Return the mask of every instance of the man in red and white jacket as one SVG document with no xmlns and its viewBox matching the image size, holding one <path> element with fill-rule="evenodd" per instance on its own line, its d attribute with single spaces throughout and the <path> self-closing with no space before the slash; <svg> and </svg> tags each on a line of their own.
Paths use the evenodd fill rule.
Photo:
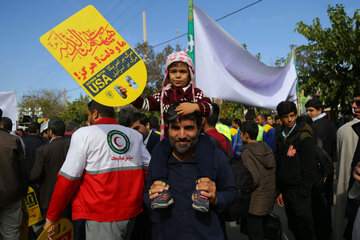
<svg viewBox="0 0 360 240">
<path fill-rule="evenodd" d="M 142 135 L 136 131 L 119 125 L 114 118 L 114 109 L 100 104 L 92 100 L 88 105 L 88 119 L 91 126 L 80 128 L 73 134 L 70 147 L 65 161 L 58 175 L 56 184 L 47 213 L 47 220 L 44 228 L 59 220 L 65 207 L 72 201 L 72 220 L 86 219 L 86 237 L 92 239 L 126 239 L 131 232 L 135 217 L 142 212 L 142 197 L 144 186 L 144 174 L 151 158 L 143 142 Z M 55 233 L 54 225 L 48 230 L 49 237 Z"/>
</svg>

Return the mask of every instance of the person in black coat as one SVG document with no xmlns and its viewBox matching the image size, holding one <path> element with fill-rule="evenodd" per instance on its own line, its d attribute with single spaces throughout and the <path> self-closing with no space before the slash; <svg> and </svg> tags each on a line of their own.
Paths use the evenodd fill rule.
<svg viewBox="0 0 360 240">
<path fill-rule="evenodd" d="M 332 160 L 331 164 L 333 165 L 333 163 L 336 157 L 336 129 L 332 123 L 327 119 L 327 114 L 323 112 L 323 106 L 320 100 L 314 99 L 310 99 L 305 105 L 308 116 L 312 118 L 312 122 L 311 126 L 314 131 L 314 136 L 318 137 L 322 142 L 323 148 L 328 154 Z M 314 193 L 312 197 L 314 224 L 316 226 L 315 231 L 318 240 L 324 239 L 330 239 L 330 235 L 332 231 L 331 214 L 331 207 L 333 200 L 333 179 L 329 178 L 326 184 L 325 191 L 322 193 Z"/>
<path fill-rule="evenodd" d="M 160 140 L 160 135 L 151 130 L 150 125 L 149 118 L 144 114 L 136 112 L 132 116 L 130 123 L 130 128 L 137 130 L 137 131 L 143 135 L 144 145 L 145 143 L 146 147 L 150 154 L 151 154 L 153 149 Z"/>
<path fill-rule="evenodd" d="M 26 136 L 22 139 L 25 145 L 25 158 L 27 169 L 28 176 L 30 176 L 30 172 L 33 167 L 35 159 L 35 155 L 36 149 L 45 144 L 47 143 L 39 136 L 40 134 L 40 129 L 41 125 L 37 122 L 31 122 L 28 127 L 29 134 L 25 135 Z M 37 192 L 36 186 L 31 186 L 36 188 L 33 189 Z"/>
<path fill-rule="evenodd" d="M 64 138 L 65 129 L 65 125 L 63 121 L 59 119 L 55 118 L 50 120 L 49 125 L 48 131 L 51 138 L 50 142 L 47 144 L 38 148 L 36 151 L 36 155 L 34 165 L 31 171 L 30 178 L 31 182 L 40 184 L 40 194 L 39 198 L 40 206 L 43 215 L 45 216 L 49 205 L 50 201 L 57 179 L 57 175 L 62 166 L 67 154 L 70 144 L 70 140 Z"/>
<path fill-rule="evenodd" d="M 312 203 L 311 195 L 313 186 L 317 177 L 317 170 L 316 157 L 315 153 L 316 149 L 315 143 L 312 136 L 313 131 L 308 124 L 301 122 L 296 122 L 297 116 L 297 110 L 296 106 L 293 102 L 283 101 L 278 104 L 277 111 L 283 123 L 283 129 L 277 134 L 275 147 L 276 161 L 276 176 L 278 195 L 277 202 L 280 207 L 285 207 L 285 211 L 288 219 L 288 226 L 295 236 L 296 240 L 310 240 L 315 238 L 314 233 L 312 210 Z"/>
</svg>

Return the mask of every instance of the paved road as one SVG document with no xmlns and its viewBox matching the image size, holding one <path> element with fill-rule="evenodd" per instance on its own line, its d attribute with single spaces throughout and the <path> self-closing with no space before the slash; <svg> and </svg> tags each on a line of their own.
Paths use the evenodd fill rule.
<svg viewBox="0 0 360 240">
<path fill-rule="evenodd" d="M 286 216 L 285 211 L 282 207 L 281 209 L 276 203 L 273 210 L 273 214 L 274 213 L 280 217 L 282 223 L 283 233 L 283 239 L 286 240 L 292 240 L 296 239 L 294 237 L 288 229 L 287 224 L 287 220 Z M 227 228 L 228 240 L 247 240 L 248 236 L 245 235 L 240 233 L 240 225 L 236 224 L 236 222 L 228 222 L 227 224 Z"/>
</svg>

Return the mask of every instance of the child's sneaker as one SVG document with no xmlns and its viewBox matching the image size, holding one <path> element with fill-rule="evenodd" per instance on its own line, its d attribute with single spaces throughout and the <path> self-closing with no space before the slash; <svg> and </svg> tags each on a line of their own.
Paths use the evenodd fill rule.
<svg viewBox="0 0 360 240">
<path fill-rule="evenodd" d="M 203 212 L 208 212 L 209 210 L 209 202 L 208 198 L 200 194 L 200 190 L 195 190 L 193 194 L 192 195 L 193 204 L 192 205 L 193 209 Z"/>
<path fill-rule="evenodd" d="M 174 203 L 174 201 L 171 195 L 170 191 L 166 190 L 162 191 L 164 192 L 159 193 L 159 196 L 154 199 L 151 204 L 151 209 L 153 209 L 153 210 L 166 208 Z"/>
</svg>

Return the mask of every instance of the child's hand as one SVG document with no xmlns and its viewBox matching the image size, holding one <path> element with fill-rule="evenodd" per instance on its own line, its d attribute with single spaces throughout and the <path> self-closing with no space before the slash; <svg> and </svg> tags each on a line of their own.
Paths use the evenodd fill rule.
<svg viewBox="0 0 360 240">
<path fill-rule="evenodd" d="M 177 114 L 186 115 L 193 113 L 197 111 L 200 111 L 199 105 L 195 103 L 183 102 L 185 103 L 181 103 L 175 110 L 177 111 Z"/>
<path fill-rule="evenodd" d="M 127 89 L 124 87 L 120 85 L 119 84 L 118 88 L 123 96 L 126 97 L 127 97 Z M 129 86 L 130 87 L 133 85 L 130 83 Z"/>
</svg>

